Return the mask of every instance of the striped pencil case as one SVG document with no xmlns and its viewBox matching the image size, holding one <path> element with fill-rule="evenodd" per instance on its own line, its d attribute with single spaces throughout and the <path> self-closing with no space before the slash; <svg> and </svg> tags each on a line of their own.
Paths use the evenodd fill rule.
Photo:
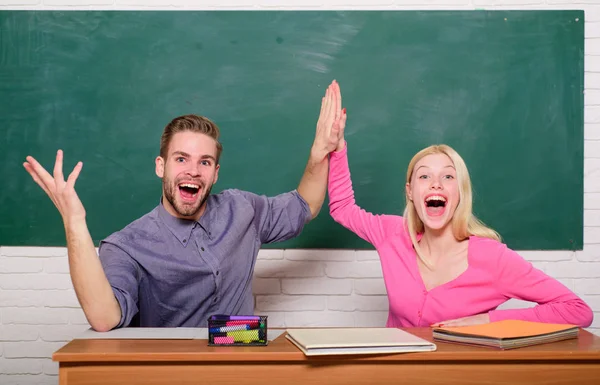
<svg viewBox="0 0 600 385">
<path fill-rule="evenodd" d="M 208 320 L 208 346 L 264 346 L 268 344 L 267 333 L 267 316 L 220 315 L 211 315 Z"/>
</svg>

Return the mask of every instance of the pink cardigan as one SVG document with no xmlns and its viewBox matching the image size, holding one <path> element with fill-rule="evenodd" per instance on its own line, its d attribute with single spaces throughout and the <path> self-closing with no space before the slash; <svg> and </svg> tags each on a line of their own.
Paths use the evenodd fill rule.
<svg viewBox="0 0 600 385">
<path fill-rule="evenodd" d="M 429 326 L 434 323 L 488 312 L 491 321 L 513 319 L 553 323 L 564 323 L 587 327 L 592 323 L 593 313 L 587 304 L 562 284 L 539 270 L 505 245 L 494 240 L 473 236 L 469 238 L 468 253 L 468 269 L 456 279 L 427 291 L 418 269 L 416 255 L 402 217 L 394 215 L 374 215 L 356 205 L 348 166 L 347 147 L 342 150 L 331 154 L 328 186 L 330 203 L 330 213 L 335 221 L 352 231 L 375 247 L 379 255 L 389 302 L 389 313 L 386 327 Z M 534 308 L 495 310 L 499 305 L 513 298 L 539 303 Z"/>
</svg>

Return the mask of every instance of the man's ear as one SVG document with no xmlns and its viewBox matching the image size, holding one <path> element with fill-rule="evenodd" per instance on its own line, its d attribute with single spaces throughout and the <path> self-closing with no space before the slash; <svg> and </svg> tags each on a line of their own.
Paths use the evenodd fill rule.
<svg viewBox="0 0 600 385">
<path fill-rule="evenodd" d="M 155 160 L 155 170 L 156 174 L 159 178 L 163 178 L 164 174 L 164 160 L 161 156 L 157 156 Z"/>
<path fill-rule="evenodd" d="M 412 195 L 412 193 L 409 182 L 408 184 L 407 182 L 405 186 L 406 192 L 406 194 L 409 200 L 411 201 L 413 200 Z"/>
<path fill-rule="evenodd" d="M 220 167 L 220 165 L 218 164 L 216 165 L 215 178 L 213 184 L 213 185 L 216 184 L 216 183 L 218 179 L 218 175 Z"/>
</svg>

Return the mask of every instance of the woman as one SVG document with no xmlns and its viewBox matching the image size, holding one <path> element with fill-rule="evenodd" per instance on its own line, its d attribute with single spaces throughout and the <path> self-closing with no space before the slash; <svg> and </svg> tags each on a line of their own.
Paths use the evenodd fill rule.
<svg viewBox="0 0 600 385">
<path fill-rule="evenodd" d="M 417 153 L 409 163 L 406 180 L 406 207 L 403 216 L 389 215 L 374 215 L 356 206 L 349 170 L 346 145 L 343 134 L 346 118 L 345 109 L 339 121 L 340 139 L 337 149 L 330 154 L 329 188 L 330 212 L 334 220 L 375 246 L 380 257 L 389 303 L 388 327 L 437 326 L 463 326 L 510 319 L 589 326 L 593 318 L 593 313 L 587 304 L 562 284 L 534 267 L 500 241 L 500 236 L 477 219 L 472 213 L 472 192 L 468 170 L 463 160 L 456 151 L 445 145 L 430 146 Z M 498 306 L 511 298 L 537 302 L 537 307 L 523 309 L 495 310 Z"/>
</svg>

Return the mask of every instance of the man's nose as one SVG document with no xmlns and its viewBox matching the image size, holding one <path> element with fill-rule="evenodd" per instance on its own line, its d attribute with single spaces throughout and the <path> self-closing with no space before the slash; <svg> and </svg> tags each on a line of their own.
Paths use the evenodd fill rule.
<svg viewBox="0 0 600 385">
<path fill-rule="evenodd" d="M 193 177 L 196 177 L 200 175 L 200 166 L 190 165 L 186 170 L 186 174 L 187 174 Z"/>
</svg>

